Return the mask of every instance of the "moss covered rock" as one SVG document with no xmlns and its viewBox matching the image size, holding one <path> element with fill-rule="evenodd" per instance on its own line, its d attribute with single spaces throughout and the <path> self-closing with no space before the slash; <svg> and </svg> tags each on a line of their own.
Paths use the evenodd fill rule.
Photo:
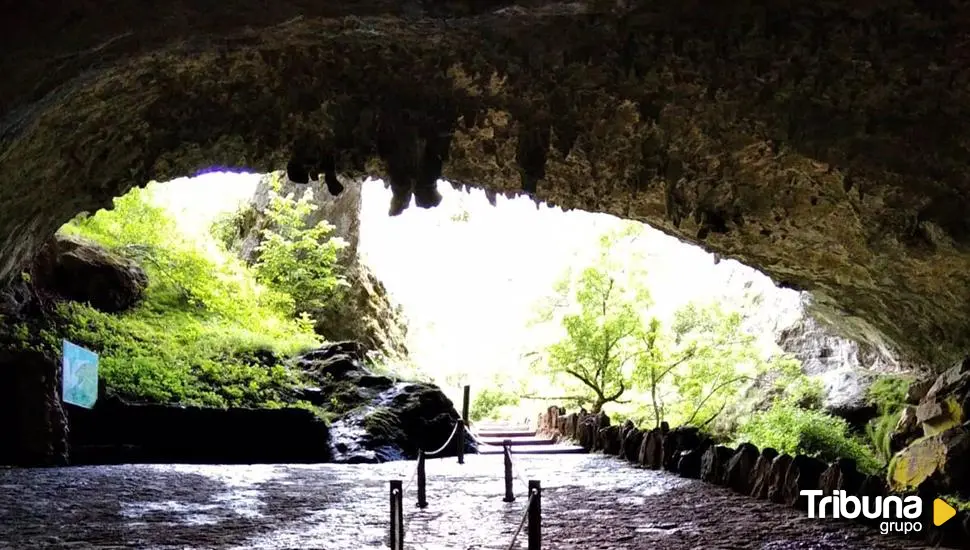
<svg viewBox="0 0 970 550">
<path fill-rule="evenodd" d="M 891 488 L 896 491 L 911 490 L 929 481 L 940 491 L 970 494 L 970 470 L 966 465 L 970 457 L 970 423 L 935 434 L 926 436 L 917 440 L 895 456 L 890 464 L 889 479 Z"/>
<path fill-rule="evenodd" d="M 302 397 L 331 414 L 331 445 L 334 461 L 349 463 L 380 462 L 415 458 L 420 450 L 431 452 L 444 447 L 437 456 L 454 455 L 457 451 L 457 438 L 450 438 L 460 417 L 452 402 L 437 386 L 428 383 L 404 381 L 374 373 L 365 366 L 365 346 L 356 342 L 344 342 L 326 346 L 300 356 L 294 364 L 318 385 L 305 389 Z M 475 452 L 475 444 L 469 438 L 466 442 L 465 452 Z"/>
</svg>

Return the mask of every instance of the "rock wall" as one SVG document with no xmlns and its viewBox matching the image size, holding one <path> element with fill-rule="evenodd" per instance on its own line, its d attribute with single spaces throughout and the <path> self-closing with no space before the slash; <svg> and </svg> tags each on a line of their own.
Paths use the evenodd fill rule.
<svg viewBox="0 0 970 550">
<path fill-rule="evenodd" d="M 102 311 L 116 313 L 125 310 L 140 301 L 147 286 L 147 278 L 143 270 L 128 260 L 115 256 L 97 245 L 72 237 L 57 235 L 47 242 L 19 280 L 0 288 L 0 328 L 11 329 L 16 321 L 36 331 L 52 329 L 46 321 L 55 300 L 71 300 L 86 303 Z M 67 462 L 69 454 L 69 424 L 61 399 L 61 365 L 58 357 L 49 356 L 29 346 L 27 340 L 39 334 L 17 334 L 11 330 L 2 330 L 0 334 L 0 464 L 27 465 L 61 465 Z"/>
<path fill-rule="evenodd" d="M 10 353 L 0 351 L 0 465 L 35 466 L 66 465 L 68 457 L 68 423 L 61 403 L 60 370 L 58 362 L 38 352 L 27 351 Z"/>
<path fill-rule="evenodd" d="M 834 491 L 845 491 L 848 496 L 886 496 L 891 494 L 883 476 L 865 475 L 857 470 L 855 462 L 849 459 L 841 459 L 829 464 L 805 455 L 790 456 L 769 448 L 760 450 L 747 442 L 734 448 L 716 444 L 710 437 L 694 427 L 681 427 L 670 429 L 666 425 L 648 430 L 640 430 L 628 421 L 624 426 L 611 425 L 607 414 L 590 415 L 583 411 L 568 414 L 561 407 L 551 407 L 539 417 L 538 430 L 545 434 L 552 434 L 576 441 L 588 451 L 616 456 L 638 467 L 667 471 L 677 475 L 728 487 L 738 493 L 805 510 L 808 501 L 799 494 L 804 490 L 822 490 L 824 495 L 832 495 Z M 970 513 L 963 511 L 944 525 L 937 527 L 931 522 L 932 504 L 935 497 L 946 493 L 941 491 L 942 487 L 924 484 L 905 495 L 918 495 L 923 501 L 923 531 L 912 535 L 930 544 L 964 549 L 970 541 Z M 879 524 L 860 515 L 859 521 Z"/>
<path fill-rule="evenodd" d="M 250 205 L 251 211 L 245 211 L 238 221 L 235 248 L 243 259 L 249 262 L 255 261 L 262 231 L 268 222 L 263 213 L 268 205 L 271 183 L 275 178 L 281 186 L 279 193 L 284 196 L 291 194 L 298 200 L 306 193 L 312 193 L 312 202 L 318 208 L 305 219 L 309 226 L 325 220 L 335 227 L 330 236 L 342 238 L 349 245 L 341 253 L 340 262 L 349 285 L 340 300 L 334 300 L 325 310 L 310 312 L 316 322 L 316 331 L 330 341 L 354 340 L 364 344 L 371 350 L 389 359 L 404 358 L 408 353 L 406 342 L 407 321 L 399 306 L 393 304 L 383 284 L 368 266 L 362 262 L 357 252 L 360 234 L 361 190 L 363 181 L 342 179 L 340 195 L 333 196 L 322 179 L 310 180 L 308 184 L 296 184 L 280 172 L 265 174 L 259 182 Z"/>
<path fill-rule="evenodd" d="M 485 187 L 489 193 L 530 194 L 538 200 L 645 221 L 673 235 L 761 269 L 787 286 L 812 291 L 819 305 L 855 319 L 848 328 L 883 333 L 904 352 L 941 370 L 970 350 L 970 225 L 966 216 L 970 193 L 965 167 L 970 94 L 965 25 L 970 7 L 961 2 L 769 0 L 765 2 L 684 3 L 679 0 L 569 3 L 535 0 L 516 6 L 499 0 L 427 2 L 364 0 L 348 3 L 189 0 L 151 3 L 66 0 L 57 4 L 22 3 L 0 22 L 0 191 L 0 279 L 9 279 L 58 227 L 80 211 L 95 210 L 140 182 L 171 179 L 215 167 L 269 171 L 297 161 L 332 174 L 383 176 L 396 191 L 398 203 L 414 194 L 420 206 L 432 206 L 436 178 Z"/>
<path fill-rule="evenodd" d="M 290 408 L 276 409 L 220 409 L 163 405 L 126 404 L 114 399 L 101 399 L 91 411 L 67 405 L 70 428 L 70 463 L 74 465 L 93 464 L 170 463 L 244 464 L 265 463 L 317 463 L 331 461 L 329 428 L 326 423 L 307 410 Z"/>
<path fill-rule="evenodd" d="M 298 356 L 291 367 L 299 369 L 316 382 L 317 386 L 305 388 L 298 397 L 328 411 L 334 418 L 330 428 L 333 461 L 343 463 L 373 463 L 416 458 L 419 450 L 429 452 L 442 448 L 436 456 L 454 456 L 458 449 L 458 439 L 452 436 L 460 416 L 449 398 L 434 384 L 399 380 L 391 376 L 374 373 L 364 365 L 365 355 L 364 346 L 355 342 L 341 342 Z M 475 453 L 478 445 L 468 437 L 464 452 Z"/>
<path fill-rule="evenodd" d="M 770 342 L 776 348 L 769 353 L 786 353 L 799 360 L 805 373 L 818 378 L 823 384 L 823 408 L 834 414 L 850 417 L 865 416 L 867 390 L 873 381 L 881 375 L 907 373 L 926 373 L 928 366 L 902 359 L 896 350 L 878 334 L 859 330 L 845 332 L 842 327 L 852 324 L 852 319 L 842 316 L 833 319 L 828 311 L 818 308 L 810 293 L 781 287 L 759 272 L 733 261 L 718 262 L 717 269 L 723 271 L 724 288 L 719 299 L 740 308 L 747 317 L 743 327 L 750 333 Z"/>
</svg>

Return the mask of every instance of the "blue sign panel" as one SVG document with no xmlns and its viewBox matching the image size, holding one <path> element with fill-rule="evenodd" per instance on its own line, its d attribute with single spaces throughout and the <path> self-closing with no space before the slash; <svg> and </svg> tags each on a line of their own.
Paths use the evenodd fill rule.
<svg viewBox="0 0 970 550">
<path fill-rule="evenodd" d="M 98 396 L 98 356 L 94 353 L 64 339 L 63 344 L 63 355 L 62 398 L 64 402 L 86 408 L 93 408 Z"/>
</svg>

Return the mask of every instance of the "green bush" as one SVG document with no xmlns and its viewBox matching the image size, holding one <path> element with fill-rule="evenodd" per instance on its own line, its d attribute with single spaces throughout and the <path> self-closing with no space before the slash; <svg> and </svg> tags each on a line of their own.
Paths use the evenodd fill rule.
<svg viewBox="0 0 970 550">
<path fill-rule="evenodd" d="M 793 455 L 799 453 L 815 457 L 830 462 L 842 457 L 855 459 L 861 471 L 876 473 L 881 469 L 882 465 L 863 442 L 850 434 L 850 428 L 845 420 L 816 410 L 805 410 L 789 403 L 778 402 L 767 411 L 756 413 L 739 431 L 738 440 L 750 442 L 760 448 L 771 447 L 782 453 Z"/>
<path fill-rule="evenodd" d="M 277 361 L 266 364 L 256 359 L 260 356 L 288 356 L 321 344 L 312 331 L 312 323 L 304 318 L 292 319 L 293 296 L 259 283 L 251 269 L 217 245 L 210 235 L 192 237 L 181 233 L 171 215 L 153 203 L 151 188 L 132 192 L 115 200 L 115 209 L 77 218 L 61 230 L 89 238 L 120 254 L 134 258 L 150 277 L 145 299 L 137 308 L 119 315 L 104 314 L 84 304 L 66 303 L 57 307 L 54 330 L 34 338 L 40 346 L 56 347 L 61 336 L 99 353 L 101 374 L 110 392 L 132 400 L 217 406 L 278 406 L 285 400 L 292 400 L 293 388 L 301 384 L 299 377 Z"/>
<path fill-rule="evenodd" d="M 501 389 L 483 388 L 474 395 L 470 403 L 469 412 L 470 419 L 474 422 L 494 418 L 503 407 L 518 406 L 520 403 L 520 399 L 516 394 Z"/>
<path fill-rule="evenodd" d="M 905 402 L 910 383 L 907 379 L 895 376 L 885 376 L 876 380 L 869 388 L 867 392 L 867 402 L 876 407 L 878 416 L 866 425 L 865 432 L 870 444 L 876 451 L 880 459 L 887 464 L 892 457 L 891 437 L 896 425 Z"/>
<path fill-rule="evenodd" d="M 262 241 L 256 250 L 258 254 L 254 269 L 257 278 L 267 285 L 294 298 L 293 307 L 296 313 L 318 311 L 324 308 L 329 300 L 339 299 L 338 291 L 348 283 L 339 274 L 338 255 L 347 243 L 339 238 L 328 238 L 334 227 L 323 220 L 308 228 L 305 221 L 316 208 L 312 201 L 312 193 L 308 192 L 297 201 L 291 196 L 282 197 L 274 190 L 270 190 L 270 200 L 265 213 L 269 222 L 268 227 L 262 230 Z M 273 187 L 279 188 L 278 181 Z"/>
</svg>

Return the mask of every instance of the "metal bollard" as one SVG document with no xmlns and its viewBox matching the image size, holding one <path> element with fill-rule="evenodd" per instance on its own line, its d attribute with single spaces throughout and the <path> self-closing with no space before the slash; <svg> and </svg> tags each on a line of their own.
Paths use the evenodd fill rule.
<svg viewBox="0 0 970 550">
<path fill-rule="evenodd" d="M 458 464 L 464 464 L 465 436 L 465 426 L 463 420 L 459 420 L 457 427 L 457 450 Z"/>
<path fill-rule="evenodd" d="M 390 510 L 391 514 L 390 523 L 390 536 L 389 545 L 392 550 L 403 550 L 404 533 L 403 516 L 403 486 L 401 480 L 390 480 Z"/>
<path fill-rule="evenodd" d="M 425 460 L 424 451 L 420 449 L 418 453 L 417 474 L 417 479 L 418 487 L 417 485 L 418 498 L 417 507 L 422 509 L 427 507 L 428 503 L 426 499 L 426 481 Z"/>
<path fill-rule="evenodd" d="M 507 439 L 503 441 L 504 453 L 504 462 L 505 484 L 505 496 L 503 500 L 505 502 L 513 502 L 515 499 L 513 492 L 513 477 L 511 451 L 511 440 Z"/>
<path fill-rule="evenodd" d="M 540 524 L 541 516 L 541 486 L 539 480 L 530 480 L 528 484 L 529 487 L 530 501 L 528 513 L 528 550 L 539 550 L 541 545 L 541 528 Z"/>
</svg>

